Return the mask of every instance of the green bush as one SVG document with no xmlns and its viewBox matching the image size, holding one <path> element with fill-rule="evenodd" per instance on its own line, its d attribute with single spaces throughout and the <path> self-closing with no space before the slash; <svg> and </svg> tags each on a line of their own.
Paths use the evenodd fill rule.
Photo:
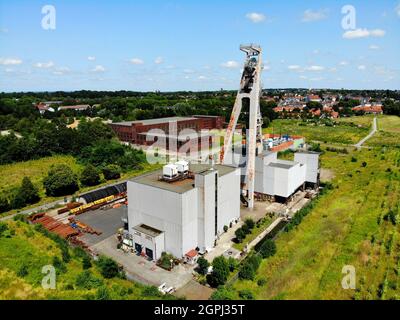
<svg viewBox="0 0 400 320">
<path fill-rule="evenodd" d="M 266 279 L 262 278 L 261 278 L 257 281 L 257 285 L 261 287 L 262 286 L 263 286 L 267 283 Z"/>
<path fill-rule="evenodd" d="M 142 292 L 142 296 L 145 297 L 161 297 L 162 295 L 158 289 L 157 287 L 153 286 L 145 286 L 145 287 Z"/>
<path fill-rule="evenodd" d="M 92 266 L 91 260 L 89 256 L 85 256 L 84 258 L 83 256 L 82 263 L 82 268 L 85 270 L 90 269 Z"/>
<path fill-rule="evenodd" d="M 66 273 L 67 271 L 67 269 L 65 265 L 61 260 L 59 257 L 55 256 L 54 255 L 52 263 L 54 267 L 58 273 Z"/>
<path fill-rule="evenodd" d="M 246 236 L 246 235 L 242 228 L 240 228 L 236 230 L 235 233 L 236 240 L 238 243 L 242 243 Z"/>
<path fill-rule="evenodd" d="M 80 180 L 83 185 L 86 186 L 94 186 L 99 184 L 100 182 L 100 177 L 99 173 L 95 167 L 93 165 L 89 164 L 83 169 L 83 170 L 81 174 Z"/>
<path fill-rule="evenodd" d="M 249 218 L 245 220 L 245 225 L 249 228 L 247 229 L 251 231 L 255 226 L 255 222 L 250 218 Z"/>
<path fill-rule="evenodd" d="M 107 279 L 113 278 L 119 275 L 119 269 L 118 265 L 115 261 L 110 258 L 102 256 L 101 256 L 97 262 L 97 265 L 102 276 Z"/>
<path fill-rule="evenodd" d="M 59 196 L 70 195 L 74 193 L 79 189 L 77 177 L 73 172 L 70 167 L 64 164 L 60 164 L 58 165 L 53 165 L 50 169 L 47 176 L 44 180 L 43 183 L 46 190 L 46 194 L 49 196 Z"/>
<path fill-rule="evenodd" d="M 204 258 L 203 257 L 199 257 L 199 259 L 197 261 L 198 266 L 197 270 L 200 274 L 205 275 L 207 274 L 209 266 L 209 262 Z"/>
<path fill-rule="evenodd" d="M 103 280 L 94 276 L 89 270 L 85 270 L 79 274 L 78 275 L 75 281 L 75 283 L 78 288 L 90 290 L 90 289 L 97 288 L 103 286 Z"/>
<path fill-rule="evenodd" d="M 11 205 L 13 209 L 17 209 L 22 208 L 28 205 L 36 203 L 40 200 L 38 189 L 33 185 L 31 181 L 28 177 L 24 177 L 21 185 L 18 189 L 17 192 L 12 199 Z"/>
<path fill-rule="evenodd" d="M 218 289 L 213 292 L 211 296 L 211 300 L 217 300 L 221 301 L 226 300 L 236 300 L 235 293 L 231 288 L 228 288 L 224 286 L 219 286 Z"/>
<path fill-rule="evenodd" d="M 222 256 L 219 256 L 214 259 L 212 264 L 213 268 L 212 273 L 207 275 L 207 281 L 209 285 L 215 288 L 219 287 L 220 285 L 224 285 L 227 280 L 228 277 L 230 272 L 229 270 L 229 266 L 228 262 L 226 258 Z"/>
<path fill-rule="evenodd" d="M 252 292 L 250 290 L 247 289 L 239 291 L 239 297 L 245 300 L 254 300 L 254 296 Z"/>
<path fill-rule="evenodd" d="M 17 274 L 20 277 L 24 277 L 28 275 L 29 273 L 28 266 L 25 264 L 24 264 L 18 269 Z"/>
<path fill-rule="evenodd" d="M 161 256 L 157 263 L 158 263 L 159 266 L 167 270 L 171 270 L 171 269 L 173 266 L 173 261 L 171 264 L 171 260 L 175 260 L 174 256 L 168 253 L 164 252 L 162 252 Z"/>
<path fill-rule="evenodd" d="M 96 292 L 96 296 L 95 299 L 98 300 L 111 300 L 110 295 L 108 290 L 107 287 L 103 286 L 99 287 Z"/>
<path fill-rule="evenodd" d="M 256 273 L 256 272 L 251 263 L 245 261 L 241 267 L 239 273 L 239 278 L 242 280 L 254 280 Z"/>
<path fill-rule="evenodd" d="M 11 208 L 9 201 L 8 200 L 8 199 L 3 196 L 1 196 L 0 199 L 0 213 L 6 212 L 12 209 Z"/>
<path fill-rule="evenodd" d="M 276 247 L 275 242 L 269 239 L 266 239 L 262 244 L 259 249 L 259 252 L 260 254 L 264 259 L 272 256 L 275 255 L 276 251 Z"/>
<path fill-rule="evenodd" d="M 117 165 L 110 164 L 110 165 L 105 166 L 102 170 L 103 175 L 106 180 L 112 180 L 119 179 L 121 176 L 121 168 Z"/>
</svg>

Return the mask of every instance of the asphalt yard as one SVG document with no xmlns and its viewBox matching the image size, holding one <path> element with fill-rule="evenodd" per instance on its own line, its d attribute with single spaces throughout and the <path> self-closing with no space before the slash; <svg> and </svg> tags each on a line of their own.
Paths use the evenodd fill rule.
<svg viewBox="0 0 400 320">
<path fill-rule="evenodd" d="M 80 221 L 94 229 L 103 233 L 100 235 L 90 234 L 86 233 L 79 238 L 89 246 L 94 245 L 104 240 L 117 233 L 118 229 L 123 227 L 124 223 L 123 224 L 122 218 L 127 216 L 127 205 L 123 205 L 119 208 L 113 208 L 105 210 L 98 209 L 96 210 L 86 212 L 78 216 L 76 216 L 76 220 Z"/>
</svg>

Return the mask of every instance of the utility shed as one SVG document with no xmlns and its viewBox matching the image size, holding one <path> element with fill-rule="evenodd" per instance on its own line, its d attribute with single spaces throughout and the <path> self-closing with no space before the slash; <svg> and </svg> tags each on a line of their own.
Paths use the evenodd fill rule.
<svg viewBox="0 0 400 320">
<path fill-rule="evenodd" d="M 189 170 L 191 175 L 183 179 L 171 182 L 160 179 L 162 175 L 162 170 L 157 171 L 128 180 L 128 225 L 130 235 L 137 230 L 137 225 L 145 225 L 160 231 L 164 234 L 164 250 L 171 253 L 178 258 L 183 258 L 187 252 L 197 248 L 201 251 L 209 251 L 214 247 L 214 243 L 219 234 L 223 233 L 223 227 L 240 218 L 240 169 L 223 165 L 190 165 Z"/>
</svg>

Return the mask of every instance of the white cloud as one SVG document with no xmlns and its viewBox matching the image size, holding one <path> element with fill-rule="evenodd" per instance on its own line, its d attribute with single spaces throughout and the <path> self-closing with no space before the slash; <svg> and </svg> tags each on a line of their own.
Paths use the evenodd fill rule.
<svg viewBox="0 0 400 320">
<path fill-rule="evenodd" d="M 258 23 L 262 22 L 266 20 L 266 16 L 264 14 L 253 12 L 254 13 L 250 13 L 246 14 L 246 18 L 250 20 L 254 23 Z"/>
<path fill-rule="evenodd" d="M 17 65 L 22 64 L 23 61 L 21 59 L 13 58 L 0 58 L 0 65 Z"/>
<path fill-rule="evenodd" d="M 144 64 L 144 61 L 141 59 L 137 58 L 133 58 L 129 61 L 133 64 L 136 65 L 140 65 Z"/>
<path fill-rule="evenodd" d="M 191 74 L 194 73 L 194 70 L 190 69 L 184 69 L 183 72 L 187 74 Z"/>
<path fill-rule="evenodd" d="M 328 11 L 327 9 L 323 9 L 315 11 L 309 9 L 305 11 L 303 15 L 302 22 L 310 22 L 323 20 L 327 18 L 328 16 Z"/>
<path fill-rule="evenodd" d="M 206 77 L 201 75 L 201 76 L 198 77 L 199 80 L 205 80 L 208 78 Z"/>
<path fill-rule="evenodd" d="M 379 46 L 375 45 L 370 45 L 369 48 L 371 50 L 378 50 L 381 48 Z"/>
<path fill-rule="evenodd" d="M 297 65 L 292 65 L 288 66 L 289 71 L 290 70 L 297 71 L 301 70 L 301 67 Z"/>
<path fill-rule="evenodd" d="M 105 68 L 101 65 L 97 65 L 90 71 L 95 72 L 99 72 L 97 73 L 105 72 Z"/>
<path fill-rule="evenodd" d="M 358 70 L 362 71 L 366 70 L 366 66 L 364 65 L 359 65 L 358 68 Z"/>
<path fill-rule="evenodd" d="M 343 38 L 348 39 L 355 39 L 373 37 L 381 37 L 385 36 L 386 32 L 385 30 L 379 29 L 370 30 L 363 28 L 365 29 L 360 29 L 362 28 L 354 30 L 347 31 L 343 34 Z"/>
<path fill-rule="evenodd" d="M 162 64 L 164 61 L 165 60 L 161 57 L 157 57 L 154 62 L 156 64 Z"/>
<path fill-rule="evenodd" d="M 93 56 L 89 56 L 86 58 L 90 61 L 95 61 L 96 59 L 97 58 Z"/>
<path fill-rule="evenodd" d="M 54 67 L 54 63 L 51 61 L 47 62 L 39 62 L 34 64 L 34 67 L 42 69 L 46 69 Z"/>
<path fill-rule="evenodd" d="M 235 61 L 228 61 L 226 62 L 221 64 L 221 66 L 225 68 L 229 68 L 232 69 L 237 68 L 239 67 L 239 63 Z"/>
<path fill-rule="evenodd" d="M 54 76 L 55 75 L 63 75 L 70 72 L 70 69 L 67 67 L 59 67 L 58 69 L 57 67 L 55 71 L 53 71 Z"/>
<path fill-rule="evenodd" d="M 268 71 L 272 68 L 268 65 L 264 65 L 263 69 L 264 71 Z"/>
<path fill-rule="evenodd" d="M 306 70 L 308 71 L 319 72 L 325 70 L 325 67 L 321 66 L 309 66 L 311 67 L 307 67 Z"/>
<path fill-rule="evenodd" d="M 345 66 L 349 65 L 349 62 L 345 61 L 342 61 L 338 64 L 341 66 Z"/>
</svg>

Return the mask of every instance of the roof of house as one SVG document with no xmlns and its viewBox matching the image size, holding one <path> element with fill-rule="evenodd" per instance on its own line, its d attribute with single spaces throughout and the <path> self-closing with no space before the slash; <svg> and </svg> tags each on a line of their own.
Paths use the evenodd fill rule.
<svg viewBox="0 0 400 320">
<path fill-rule="evenodd" d="M 198 255 L 198 251 L 197 251 L 194 249 L 191 250 L 184 255 L 188 257 L 190 258 L 193 258 L 197 256 Z"/>
<path fill-rule="evenodd" d="M 297 162 L 291 161 L 277 160 L 276 161 L 269 163 L 268 166 L 276 168 L 285 169 L 289 169 L 297 165 L 299 163 Z"/>
<path fill-rule="evenodd" d="M 183 121 L 193 120 L 197 120 L 196 118 L 192 117 L 168 117 L 166 118 L 151 119 L 145 120 L 127 121 L 112 123 L 115 125 L 128 126 L 132 126 L 132 124 L 155 125 L 153 124 L 165 123 Z"/>
<path fill-rule="evenodd" d="M 191 190 L 194 188 L 194 180 L 189 178 L 173 182 L 167 182 L 159 179 L 162 175 L 162 170 L 158 170 L 147 174 L 143 175 L 130 179 L 130 181 L 141 184 L 181 194 Z M 212 172 L 212 166 L 207 164 L 190 164 L 189 171 L 198 174 L 205 175 Z M 214 170 L 218 170 L 219 176 L 223 176 L 233 172 L 238 169 L 233 167 L 224 165 L 214 165 Z"/>
<path fill-rule="evenodd" d="M 141 224 L 134 227 L 132 228 L 135 230 L 150 236 L 153 237 L 155 237 L 164 232 L 157 229 L 144 224 Z"/>
</svg>

